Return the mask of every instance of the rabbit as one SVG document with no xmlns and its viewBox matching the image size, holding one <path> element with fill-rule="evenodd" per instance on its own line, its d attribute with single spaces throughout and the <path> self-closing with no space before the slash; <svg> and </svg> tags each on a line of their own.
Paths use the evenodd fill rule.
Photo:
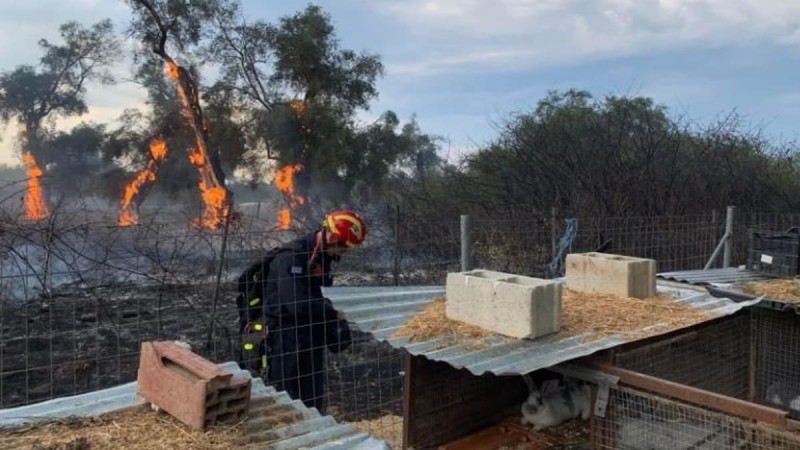
<svg viewBox="0 0 800 450">
<path fill-rule="evenodd" d="M 797 389 L 791 389 L 784 381 L 779 381 L 770 385 L 767 390 L 765 396 L 767 401 L 773 405 L 781 407 L 800 410 L 800 397 L 798 394 Z"/>
<path fill-rule="evenodd" d="M 541 390 L 533 384 L 530 384 L 531 390 L 528 398 L 521 406 L 522 417 L 521 421 L 522 425 L 534 424 L 534 430 L 538 431 L 544 428 L 557 425 L 565 421 L 579 416 L 585 420 L 591 416 L 591 387 L 587 384 L 578 385 L 570 380 L 563 385 L 559 385 L 555 379 L 556 383 L 552 383 L 549 388 L 546 381 Z"/>
<path fill-rule="evenodd" d="M 797 411 L 800 411 L 800 396 L 797 396 L 791 401 L 789 405 L 789 409 Z"/>
</svg>

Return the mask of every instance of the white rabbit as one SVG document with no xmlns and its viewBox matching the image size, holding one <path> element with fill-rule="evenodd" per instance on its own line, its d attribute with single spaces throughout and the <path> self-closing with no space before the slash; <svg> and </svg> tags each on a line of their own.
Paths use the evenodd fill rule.
<svg viewBox="0 0 800 450">
<path fill-rule="evenodd" d="M 585 420 L 591 416 L 591 387 L 587 384 L 578 385 L 568 380 L 564 385 L 559 385 L 558 380 L 548 380 L 556 383 L 545 382 L 541 390 L 531 382 L 529 383 L 530 393 L 528 398 L 521 406 L 522 417 L 521 421 L 522 425 L 533 424 L 536 431 L 547 427 L 557 425 L 567 420 L 580 417 Z"/>
<path fill-rule="evenodd" d="M 791 389 L 784 381 L 778 381 L 778 382 L 771 384 L 766 391 L 766 400 L 773 405 L 786 408 L 800 410 L 800 397 L 798 394 L 797 389 Z"/>
<path fill-rule="evenodd" d="M 789 405 L 790 410 L 800 411 L 800 396 L 798 396 L 792 400 Z"/>
</svg>

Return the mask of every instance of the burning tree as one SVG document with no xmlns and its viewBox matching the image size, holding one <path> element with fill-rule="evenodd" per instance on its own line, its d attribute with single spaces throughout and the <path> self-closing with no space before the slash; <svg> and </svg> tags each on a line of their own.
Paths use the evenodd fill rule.
<svg viewBox="0 0 800 450">
<path fill-rule="evenodd" d="M 359 174 L 352 166 L 361 159 L 379 161 L 389 166 L 398 154 L 388 155 L 398 147 L 389 145 L 377 159 L 361 151 L 368 150 L 354 146 L 353 118 L 358 109 L 367 107 L 370 100 L 378 95 L 375 82 L 384 69 L 378 56 L 341 49 L 330 17 L 317 6 L 310 6 L 296 14 L 281 18 L 276 25 L 258 21 L 248 23 L 236 8 L 226 9 L 217 15 L 216 32 L 208 51 L 222 69 L 222 76 L 212 89 L 229 92 L 237 100 L 246 123 L 257 124 L 249 128 L 251 142 L 260 144 L 266 151 L 264 156 L 277 161 L 276 186 L 287 195 L 288 206 L 279 213 L 279 224 L 283 227 L 294 219 L 305 221 L 311 213 L 311 207 L 322 207 L 319 192 L 331 193 L 342 188 L 341 173 Z M 312 179 L 318 188 L 312 190 Z"/>
<path fill-rule="evenodd" d="M 139 172 L 135 178 L 125 187 L 123 196 L 118 224 L 122 226 L 129 226 L 139 224 L 138 215 L 134 208 L 141 202 L 137 201 L 141 194 L 141 189 L 156 180 L 159 167 L 166 157 L 167 151 L 167 144 L 163 139 L 155 138 L 150 142 L 150 158 L 145 168 Z"/>
<path fill-rule="evenodd" d="M 134 12 L 134 17 L 131 29 L 134 34 L 139 36 L 164 63 L 169 77 L 176 82 L 176 87 L 183 114 L 194 135 L 194 146 L 189 151 L 189 161 L 197 167 L 200 177 L 199 186 L 204 207 L 202 215 L 194 224 L 198 226 L 211 229 L 219 228 L 225 221 L 229 214 L 232 201 L 231 194 L 225 185 L 225 176 L 219 161 L 219 152 L 208 149 L 208 124 L 204 118 L 195 79 L 187 69 L 176 63 L 167 50 L 167 41 L 171 36 L 178 50 L 183 50 L 185 46 L 199 42 L 204 23 L 212 19 L 223 6 L 223 2 L 211 0 L 187 3 L 179 0 L 127 0 Z"/>
<path fill-rule="evenodd" d="M 294 174 L 302 170 L 302 166 L 298 164 L 293 165 L 288 165 L 278 170 L 275 176 L 275 186 L 288 197 L 289 206 L 280 209 L 278 219 L 278 225 L 280 229 L 287 230 L 290 228 L 292 221 L 291 211 L 304 204 L 306 199 L 301 195 L 298 195 L 295 191 Z"/>
<path fill-rule="evenodd" d="M 75 22 L 69 22 L 59 27 L 64 43 L 58 46 L 43 39 L 38 43 L 44 52 L 37 67 L 22 65 L 13 70 L 0 75 L 0 121 L 6 123 L 15 118 L 20 128 L 19 141 L 23 162 L 26 168 L 28 178 L 25 202 L 26 219 L 33 221 L 45 220 L 49 215 L 45 193 L 40 181 L 43 171 L 37 158 L 46 134 L 43 125 L 46 119 L 61 116 L 81 115 L 89 111 L 84 99 L 87 81 L 96 80 L 106 84 L 114 81 L 104 69 L 114 61 L 118 52 L 118 42 L 114 37 L 110 19 L 95 24 L 88 29 Z"/>
</svg>

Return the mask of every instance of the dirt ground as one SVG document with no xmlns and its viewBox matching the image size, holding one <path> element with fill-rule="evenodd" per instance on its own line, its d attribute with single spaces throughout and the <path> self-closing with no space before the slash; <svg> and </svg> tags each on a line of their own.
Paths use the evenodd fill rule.
<svg viewBox="0 0 800 450">
<path fill-rule="evenodd" d="M 214 338 L 209 341 L 211 301 L 214 295 L 214 284 L 187 283 L 183 284 L 160 285 L 156 284 L 62 289 L 45 301 L 35 301 L 23 305 L 7 303 L 0 305 L 0 407 L 8 408 L 56 397 L 92 391 L 136 380 L 140 342 L 149 340 L 180 339 L 190 343 L 194 351 L 216 362 L 236 361 L 237 337 L 237 316 L 233 286 L 227 286 L 222 290 L 217 307 Z M 389 414 L 402 415 L 402 358 L 401 353 L 356 331 L 353 346 L 342 354 L 328 356 L 328 413 L 341 421 L 369 420 Z"/>
</svg>

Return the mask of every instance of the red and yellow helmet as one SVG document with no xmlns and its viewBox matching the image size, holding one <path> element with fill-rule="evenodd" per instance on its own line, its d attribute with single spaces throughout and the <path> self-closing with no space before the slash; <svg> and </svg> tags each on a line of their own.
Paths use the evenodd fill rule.
<svg viewBox="0 0 800 450">
<path fill-rule="evenodd" d="M 327 214 L 323 221 L 323 228 L 329 232 L 330 242 L 343 242 L 349 247 L 358 247 L 362 245 L 367 235 L 367 226 L 365 221 L 356 213 L 350 210 L 336 210 Z"/>
</svg>

